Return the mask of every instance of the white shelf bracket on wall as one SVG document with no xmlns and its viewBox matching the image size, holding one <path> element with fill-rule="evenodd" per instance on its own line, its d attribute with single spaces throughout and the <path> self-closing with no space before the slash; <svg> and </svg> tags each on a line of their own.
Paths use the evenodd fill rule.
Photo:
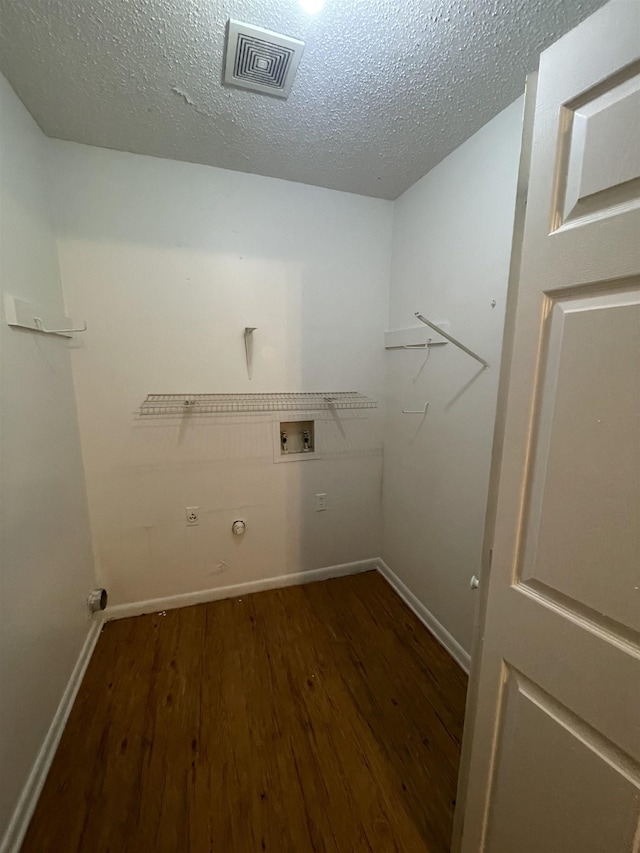
<svg viewBox="0 0 640 853">
<path fill-rule="evenodd" d="M 252 380 L 253 360 L 253 334 L 257 327 L 244 327 L 244 342 L 248 379 Z"/>
<path fill-rule="evenodd" d="M 384 346 L 386 350 L 397 349 L 426 350 L 432 347 L 436 347 L 445 345 L 449 342 L 442 337 L 431 333 L 422 325 L 408 328 L 389 330 L 384 333 Z M 448 329 L 450 324 L 444 321 L 441 326 L 444 330 Z"/>
<path fill-rule="evenodd" d="M 63 315 L 56 317 L 50 325 L 42 319 L 43 315 L 51 317 L 50 312 L 18 298 L 5 294 L 5 311 L 6 321 L 8 325 L 50 335 L 56 335 L 64 337 L 70 337 L 74 334 L 83 332 L 87 330 L 86 322 L 80 327 L 74 327 L 71 319 Z"/>
<path fill-rule="evenodd" d="M 474 359 L 483 365 L 484 369 L 489 367 L 488 362 L 482 358 L 476 353 L 467 347 L 439 326 L 426 318 L 418 312 L 415 312 L 416 318 L 445 338 L 450 342 Z"/>
</svg>

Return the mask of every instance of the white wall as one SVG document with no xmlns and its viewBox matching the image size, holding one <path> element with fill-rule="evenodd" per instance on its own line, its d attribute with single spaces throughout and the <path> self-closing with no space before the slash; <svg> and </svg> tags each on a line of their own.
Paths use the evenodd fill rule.
<svg viewBox="0 0 640 853">
<path fill-rule="evenodd" d="M 85 597 L 94 583 L 88 518 L 69 353 L 64 339 L 8 328 L 0 313 L 0 822 L 1 839 L 60 700 L 90 625 Z M 48 143 L 4 78 L 0 76 L 0 289 L 62 315 L 63 307 L 55 240 L 51 225 L 47 193 L 44 148 Z"/>
<path fill-rule="evenodd" d="M 377 556 L 381 548 L 381 417 L 344 417 L 319 424 L 324 460 L 273 465 L 272 420 L 262 417 L 140 421 L 135 412 L 147 393 L 356 390 L 380 399 L 384 374 L 382 334 L 387 322 L 392 203 L 267 178 L 55 141 L 51 143 L 51 170 L 55 184 L 59 254 L 66 300 L 72 316 L 86 319 L 90 328 L 72 354 L 96 561 L 113 603 L 131 602 L 255 580 Z M 242 336 L 244 326 L 256 326 L 253 382 L 247 379 Z M 201 526 L 186 528 L 184 507 L 200 506 Z M 241 540 L 230 533 L 234 518 L 247 520 L 247 533 Z M 330 510 L 317 514 L 313 496 L 326 491 Z"/>
<path fill-rule="evenodd" d="M 419 325 L 413 314 L 418 311 L 434 321 L 450 321 L 450 332 L 491 363 L 488 371 L 451 344 L 432 348 L 427 355 L 419 350 L 389 350 L 387 356 L 383 491 L 384 544 L 383 557 L 390 567 L 467 652 L 471 647 L 475 595 L 469 588 L 470 575 L 479 573 L 494 421 L 521 138 L 522 104 L 521 98 L 495 118 L 396 201 L 395 209 L 389 329 Z M 429 401 L 427 417 L 401 415 L 401 408 L 417 409 Z"/>
<path fill-rule="evenodd" d="M 464 648 L 470 649 L 474 598 L 467 581 L 479 568 L 520 144 L 521 101 L 511 106 L 394 203 L 254 176 L 45 139 L 4 80 L 0 80 L 0 287 L 5 291 L 62 312 L 59 259 L 68 314 L 88 321 L 89 331 L 72 342 L 11 329 L 0 321 L 1 382 L 0 751 L 0 837 L 52 718 L 89 626 L 84 596 L 95 581 L 70 363 L 71 354 L 98 576 L 117 604 L 224 586 L 383 555 L 389 565 Z M 141 421 L 136 409 L 149 392 L 283 391 L 358 390 L 386 403 L 383 508 L 381 504 L 382 409 L 317 418 L 319 460 L 274 464 L 273 419 L 263 416 Z M 492 362 L 485 373 L 451 345 L 424 352 L 382 349 L 382 330 L 414 325 L 414 310 L 451 323 L 451 330 Z M 246 378 L 242 330 L 256 325 L 254 380 Z M 186 505 L 200 506 L 201 524 L 187 529 L 183 512 Z M 427 418 L 400 415 L 401 407 L 415 408 L 430 401 Z M 48 205 L 47 172 L 52 185 L 58 255 Z M 231 521 L 246 518 L 246 537 L 232 537 Z M 328 512 L 315 512 L 315 493 L 328 493 Z"/>
</svg>

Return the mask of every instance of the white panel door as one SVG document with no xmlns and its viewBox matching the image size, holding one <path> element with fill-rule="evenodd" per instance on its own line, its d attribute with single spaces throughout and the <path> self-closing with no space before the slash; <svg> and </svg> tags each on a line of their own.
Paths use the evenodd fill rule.
<svg viewBox="0 0 640 853">
<path fill-rule="evenodd" d="M 488 584 L 482 653 L 474 674 L 477 684 L 461 843 L 463 853 L 627 853 L 640 850 L 640 3 L 635 0 L 614 0 L 545 52 L 541 58 L 534 124 L 530 174 L 491 568 Z"/>
</svg>

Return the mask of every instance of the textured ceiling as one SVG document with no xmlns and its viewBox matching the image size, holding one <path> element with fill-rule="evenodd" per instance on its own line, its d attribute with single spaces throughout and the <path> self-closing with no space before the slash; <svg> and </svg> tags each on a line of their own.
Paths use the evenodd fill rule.
<svg viewBox="0 0 640 853">
<path fill-rule="evenodd" d="M 279 177 L 393 200 L 523 91 L 525 73 L 537 66 L 538 53 L 598 7 L 604 0 L 329 0 L 317 16 L 306 15 L 294 0 L 0 0 L 0 67 L 47 135 L 89 144 Z M 225 27 L 229 16 L 306 40 L 306 49 L 288 101 L 220 85 Z"/>
</svg>

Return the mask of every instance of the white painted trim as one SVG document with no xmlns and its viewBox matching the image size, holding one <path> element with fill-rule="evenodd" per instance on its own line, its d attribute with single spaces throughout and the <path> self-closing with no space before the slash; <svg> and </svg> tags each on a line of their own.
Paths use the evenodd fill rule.
<svg viewBox="0 0 640 853">
<path fill-rule="evenodd" d="M 468 675 L 470 668 L 471 657 L 458 642 L 433 615 L 427 608 L 390 568 L 380 557 L 377 561 L 377 569 L 402 599 L 431 633 Z"/>
<path fill-rule="evenodd" d="M 97 618 L 92 623 L 54 716 L 26 782 L 0 845 L 0 853 L 19 853 L 20 848 L 58 746 L 76 697 L 102 628 L 102 618 Z"/>
<path fill-rule="evenodd" d="M 104 613 L 106 621 L 110 621 L 144 614 L 190 606 L 228 598 L 233 598 L 266 590 L 310 583 L 378 569 L 378 557 L 364 560 L 248 582 L 228 586 L 197 591 L 143 601 L 127 603 L 108 607 Z"/>
</svg>

